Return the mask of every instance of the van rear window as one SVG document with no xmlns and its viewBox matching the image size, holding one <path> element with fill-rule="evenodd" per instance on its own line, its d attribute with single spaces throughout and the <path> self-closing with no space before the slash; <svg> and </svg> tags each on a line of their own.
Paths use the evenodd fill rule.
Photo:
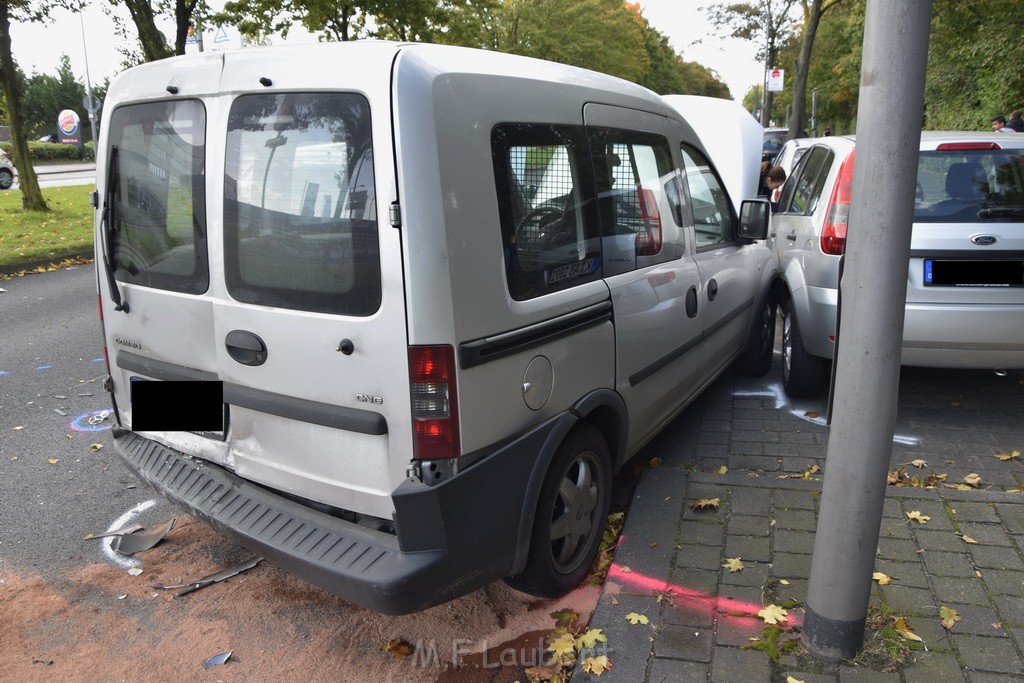
<svg viewBox="0 0 1024 683">
<path fill-rule="evenodd" d="M 193 294 L 206 292 L 209 282 L 206 237 L 205 193 L 205 110 L 197 99 L 120 106 L 111 114 L 107 193 L 103 203 L 108 209 L 112 269 L 117 280 L 138 285 Z"/>
<path fill-rule="evenodd" d="M 369 104 L 362 95 L 338 93 L 243 95 L 233 102 L 229 116 L 224 184 L 224 231 L 226 283 L 231 297 L 246 303 L 333 314 L 367 316 L 378 310 L 381 299 L 379 251 Z"/>
</svg>

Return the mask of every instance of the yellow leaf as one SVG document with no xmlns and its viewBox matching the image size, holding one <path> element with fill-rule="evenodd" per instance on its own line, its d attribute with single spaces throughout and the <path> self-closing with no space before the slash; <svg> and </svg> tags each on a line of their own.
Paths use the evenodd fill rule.
<svg viewBox="0 0 1024 683">
<path fill-rule="evenodd" d="M 788 613 L 787 610 L 777 605 L 771 604 L 756 613 L 760 617 L 768 624 L 777 624 L 781 622 L 786 622 Z"/>
<path fill-rule="evenodd" d="M 1008 454 L 998 453 L 993 456 L 1002 461 L 1008 461 L 1020 457 L 1021 453 L 1020 451 L 1015 450 Z"/>
<path fill-rule="evenodd" d="M 805 681 L 801 679 L 796 679 L 795 677 L 791 676 L 787 676 L 786 683 L 805 683 Z"/>
<path fill-rule="evenodd" d="M 580 614 L 570 609 L 564 609 L 550 613 L 550 615 L 555 621 L 557 627 L 569 629 L 573 628 L 578 620 Z"/>
<path fill-rule="evenodd" d="M 94 534 L 90 533 L 84 537 L 84 540 L 90 540 L 94 538 Z"/>
<path fill-rule="evenodd" d="M 51 458 L 47 460 L 48 463 L 53 465 L 59 463 L 59 459 L 55 458 Z"/>
<path fill-rule="evenodd" d="M 612 664 L 606 655 L 584 659 L 581 664 L 584 671 L 599 677 L 604 672 L 612 668 Z"/>
<path fill-rule="evenodd" d="M 575 657 L 575 640 L 571 634 L 565 633 L 557 638 L 548 645 L 547 649 L 553 653 L 558 658 L 569 656 Z"/>
<path fill-rule="evenodd" d="M 727 568 L 731 572 L 736 572 L 740 571 L 744 569 L 744 565 L 738 556 L 737 558 L 727 558 L 726 562 L 721 567 Z"/>
<path fill-rule="evenodd" d="M 882 586 L 890 584 L 891 579 L 890 577 L 881 572 L 873 572 L 872 579 Z"/>
<path fill-rule="evenodd" d="M 912 511 L 905 514 L 910 520 L 915 521 L 921 524 L 927 523 L 930 519 L 930 516 L 924 515 L 919 511 Z"/>
<path fill-rule="evenodd" d="M 385 652 L 389 652 L 397 658 L 406 657 L 414 653 L 413 645 L 402 639 L 394 639 L 385 644 L 384 649 Z"/>
<path fill-rule="evenodd" d="M 607 637 L 603 634 L 602 629 L 589 629 L 576 639 L 577 650 L 592 648 L 596 647 L 598 642 L 607 642 Z"/>
<path fill-rule="evenodd" d="M 820 412 L 816 411 L 805 411 L 804 416 L 812 419 L 816 418 L 820 416 Z"/>
<path fill-rule="evenodd" d="M 939 614 L 942 624 L 946 630 L 951 630 L 956 621 L 962 619 L 956 610 L 946 607 L 940 607 Z"/>
<path fill-rule="evenodd" d="M 791 584 L 790 583 L 789 581 L 784 579 L 780 579 L 779 582 L 782 586 L 783 585 L 787 586 Z"/>
<path fill-rule="evenodd" d="M 921 642 L 922 640 L 919 636 L 912 631 L 909 625 L 903 617 L 899 617 L 894 622 L 893 627 L 900 636 L 907 640 Z"/>
<path fill-rule="evenodd" d="M 626 614 L 625 618 L 628 622 L 634 625 L 640 624 L 645 625 L 649 624 L 649 619 L 644 615 L 634 612 Z"/>
<path fill-rule="evenodd" d="M 717 474 L 722 475 L 726 474 L 728 471 L 728 467 L 724 465 L 719 467 L 716 471 Z"/>
<path fill-rule="evenodd" d="M 661 458 L 657 457 L 652 457 L 649 462 L 650 466 L 653 468 L 661 467 L 660 466 L 663 462 Z"/>
<path fill-rule="evenodd" d="M 611 600 L 611 604 L 614 605 L 619 605 L 620 603 L 618 599 L 613 597 Z"/>
<path fill-rule="evenodd" d="M 688 504 L 688 507 L 693 510 L 709 509 L 717 509 L 720 504 L 720 498 L 712 498 L 710 499 L 699 499 Z"/>
<path fill-rule="evenodd" d="M 618 570 L 622 573 L 631 573 L 632 571 L 630 567 L 626 566 L 623 566 Z"/>
<path fill-rule="evenodd" d="M 102 449 L 104 445 L 97 443 L 92 443 L 94 444 L 90 444 L 90 449 L 93 451 L 98 451 Z"/>
<path fill-rule="evenodd" d="M 981 478 L 979 474 L 975 473 L 970 473 L 964 477 L 964 481 L 969 485 L 975 488 L 979 486 L 981 482 Z"/>
<path fill-rule="evenodd" d="M 970 537 L 966 535 L 961 535 L 962 540 L 967 543 L 970 544 L 977 544 L 977 541 L 971 537 Z"/>
<path fill-rule="evenodd" d="M 926 460 L 920 459 L 916 459 L 912 461 L 910 463 L 913 467 L 922 468 L 929 466 Z"/>
</svg>

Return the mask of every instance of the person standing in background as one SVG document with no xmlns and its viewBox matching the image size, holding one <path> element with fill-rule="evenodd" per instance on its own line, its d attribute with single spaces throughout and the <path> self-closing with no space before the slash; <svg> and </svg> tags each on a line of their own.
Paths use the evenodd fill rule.
<svg viewBox="0 0 1024 683">
<path fill-rule="evenodd" d="M 1024 120 L 1021 119 L 1021 110 L 1014 110 L 1011 114 L 1009 119 L 1005 125 L 1010 128 L 1019 133 L 1024 132 Z"/>
</svg>

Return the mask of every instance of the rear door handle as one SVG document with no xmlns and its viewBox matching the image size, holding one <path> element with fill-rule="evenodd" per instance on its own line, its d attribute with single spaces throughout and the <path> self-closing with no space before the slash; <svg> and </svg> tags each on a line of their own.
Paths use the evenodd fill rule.
<svg viewBox="0 0 1024 683">
<path fill-rule="evenodd" d="M 797 238 L 795 234 L 796 233 L 794 233 L 786 236 L 787 239 L 795 242 Z"/>
<path fill-rule="evenodd" d="M 229 355 L 236 361 L 244 365 L 255 366 L 263 365 L 267 358 L 267 347 L 261 338 L 254 333 L 242 330 L 233 330 L 226 335 L 225 345 Z"/>
</svg>

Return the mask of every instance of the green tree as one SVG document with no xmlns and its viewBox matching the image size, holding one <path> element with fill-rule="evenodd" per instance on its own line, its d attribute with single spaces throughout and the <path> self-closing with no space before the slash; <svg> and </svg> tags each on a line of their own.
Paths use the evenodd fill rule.
<svg viewBox="0 0 1024 683">
<path fill-rule="evenodd" d="M 776 64 L 779 49 L 793 33 L 794 23 L 793 10 L 796 0 L 757 0 L 753 2 L 713 5 L 709 9 L 712 23 L 733 37 L 753 42 L 758 46 L 757 58 L 765 63 L 766 68 Z M 773 92 L 766 92 L 761 114 L 761 123 L 765 126 L 770 124 L 773 101 Z"/>
<path fill-rule="evenodd" d="M 806 89 L 814 43 L 822 16 L 844 0 L 801 0 L 804 18 L 802 29 L 800 54 L 796 62 L 795 76 L 793 80 L 792 99 L 792 117 L 789 122 L 790 127 L 789 138 L 793 139 L 800 136 L 806 127 Z"/>
<path fill-rule="evenodd" d="M 109 0 L 111 5 L 124 5 L 128 10 L 137 35 L 142 61 L 148 62 L 172 56 L 185 54 L 186 39 L 191 28 L 200 29 L 210 10 L 205 0 L 156 0 L 155 4 L 152 0 Z M 169 43 L 166 36 L 157 28 L 156 19 L 159 15 L 173 18 L 175 26 L 173 41 Z M 136 61 L 133 54 L 127 54 L 127 62 Z M 119 32 L 125 34 L 123 27 L 119 27 Z"/>
<path fill-rule="evenodd" d="M 59 112 L 65 109 L 71 109 L 77 112 L 82 121 L 87 121 L 87 114 L 82 104 L 85 94 L 85 87 L 77 81 L 71 70 L 69 57 L 65 54 L 60 59 L 57 76 L 38 74 L 34 74 L 28 79 L 24 92 L 24 121 L 27 135 L 32 138 L 54 132 Z"/>
</svg>

